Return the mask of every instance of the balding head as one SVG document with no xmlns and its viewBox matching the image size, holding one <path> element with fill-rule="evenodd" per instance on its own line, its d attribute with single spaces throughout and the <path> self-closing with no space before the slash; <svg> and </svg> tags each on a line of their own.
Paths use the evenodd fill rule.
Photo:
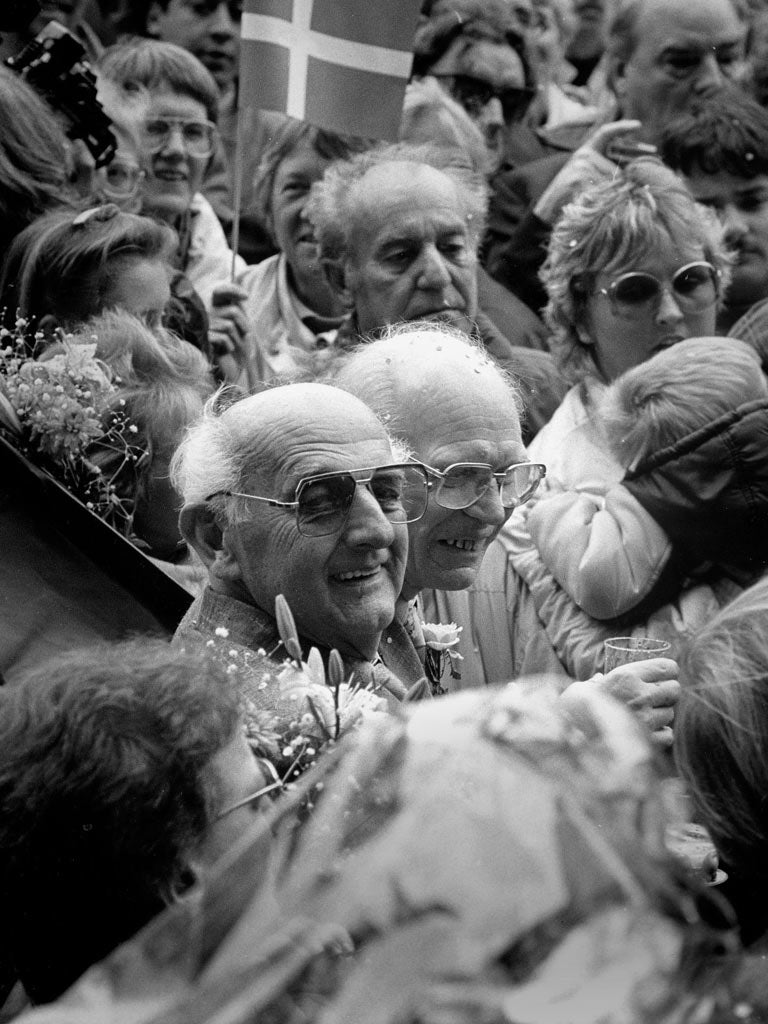
<svg viewBox="0 0 768 1024">
<path fill-rule="evenodd" d="M 387 336 L 354 352 L 337 372 L 334 381 L 368 403 L 376 411 L 394 437 L 401 438 L 412 450 L 415 458 L 440 471 L 456 463 L 478 463 L 490 466 L 496 473 L 527 459 L 521 440 L 518 395 L 510 381 L 482 349 L 457 331 L 431 322 L 398 327 Z M 404 593 L 408 598 L 426 586 L 442 589 L 464 589 L 472 584 L 486 548 L 510 513 L 501 506 L 499 489 L 493 482 L 481 499 L 465 509 L 445 509 L 435 499 L 440 478 L 434 476 L 429 505 L 425 518 L 409 526 L 410 548 Z"/>
<path fill-rule="evenodd" d="M 295 502 L 305 492 L 299 485 L 310 477 L 386 466 L 395 461 L 386 431 L 372 411 L 357 398 L 332 386 L 310 383 L 274 388 L 244 399 L 219 413 L 209 405 L 202 420 L 189 433 L 173 460 L 174 482 L 185 500 L 180 520 L 183 534 L 208 566 L 212 589 L 253 605 L 272 617 L 276 594 L 284 594 L 294 614 L 300 636 L 327 647 L 336 646 L 344 655 L 372 657 L 382 629 L 393 619 L 395 600 L 401 587 L 407 544 L 407 528 L 393 519 L 365 486 L 357 486 L 351 504 L 337 517 L 326 510 L 337 494 L 330 491 L 322 511 L 311 505 L 300 513 Z"/>
</svg>

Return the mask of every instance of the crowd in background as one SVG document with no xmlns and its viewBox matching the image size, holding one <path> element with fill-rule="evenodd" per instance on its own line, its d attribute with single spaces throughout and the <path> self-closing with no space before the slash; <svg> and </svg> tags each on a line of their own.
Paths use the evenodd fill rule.
<svg viewBox="0 0 768 1024">
<path fill-rule="evenodd" d="M 49 506 L 32 512 L 0 495 L 0 906 L 0 1021 L 29 1009 L 29 1021 L 149 1020 L 402 1021 L 758 1021 L 768 1019 L 762 964 L 768 925 L 766 754 L 768 688 L 768 5 L 762 0 L 423 0 L 397 142 L 345 135 L 238 102 L 240 0 L 43 0 L 0 39 L 0 455 L 54 479 L 83 512 L 118 532 L 91 560 L 51 614 L 44 561 L 80 542 Z M 25 48 L 54 18 L 73 36 L 95 76 L 90 110 L 107 116 L 113 145 L 99 153 L 94 125 L 23 71 Z M 144 630 L 100 582 L 120 562 L 151 591 L 162 577 L 184 611 Z M 605 640 L 663 641 L 664 652 L 605 672 Z M 667 849 L 670 828 L 700 828 L 706 840 L 694 869 Z"/>
</svg>

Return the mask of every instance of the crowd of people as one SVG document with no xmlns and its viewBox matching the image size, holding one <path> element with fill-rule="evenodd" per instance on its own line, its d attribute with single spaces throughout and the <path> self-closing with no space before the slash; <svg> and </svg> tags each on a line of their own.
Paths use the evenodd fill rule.
<svg viewBox="0 0 768 1024">
<path fill-rule="evenodd" d="M 260 1021 L 638 1023 L 768 1021 L 763 962 L 768 934 L 767 872 L 768 602 L 768 132 L 765 0 L 423 0 L 397 142 L 343 135 L 272 111 L 238 108 L 239 0 L 43 0 L 0 39 L 0 457 L 9 481 L 0 492 L 0 1022 Z M 79 113 L 24 72 L 19 56 L 51 18 L 61 23 L 94 73 L 94 102 L 111 124 L 112 146 L 99 152 Z M 607 669 L 605 641 L 621 636 L 641 654 Z M 683 855 L 669 838 L 682 829 L 699 838 Z"/>
</svg>

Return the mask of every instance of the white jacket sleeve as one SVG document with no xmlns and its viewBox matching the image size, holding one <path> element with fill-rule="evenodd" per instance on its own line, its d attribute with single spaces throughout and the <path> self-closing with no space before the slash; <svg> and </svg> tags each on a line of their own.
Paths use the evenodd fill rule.
<svg viewBox="0 0 768 1024">
<path fill-rule="evenodd" d="M 604 620 L 621 616 L 639 604 L 652 590 L 671 554 L 671 543 L 665 532 L 621 484 L 609 487 L 604 494 L 570 491 L 550 494 L 537 502 L 527 517 L 528 531 L 544 563 L 555 579 L 577 605 L 593 618 Z"/>
</svg>

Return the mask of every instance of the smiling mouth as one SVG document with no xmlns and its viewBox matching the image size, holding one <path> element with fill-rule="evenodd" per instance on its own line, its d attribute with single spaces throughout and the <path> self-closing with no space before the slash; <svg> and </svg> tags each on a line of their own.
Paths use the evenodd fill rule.
<svg viewBox="0 0 768 1024">
<path fill-rule="evenodd" d="M 445 546 L 457 548 L 460 550 L 474 552 L 480 548 L 480 542 L 476 540 L 466 539 L 444 539 L 439 542 Z"/>
<path fill-rule="evenodd" d="M 154 172 L 154 176 L 158 179 L 165 181 L 176 182 L 183 182 L 187 180 L 187 175 L 179 171 L 161 170 Z"/>
<path fill-rule="evenodd" d="M 344 583 L 349 582 L 355 582 L 360 580 L 369 579 L 375 576 L 379 573 L 381 566 L 376 566 L 375 568 L 366 570 L 355 570 L 334 574 L 332 577 L 333 580 Z"/>
</svg>

